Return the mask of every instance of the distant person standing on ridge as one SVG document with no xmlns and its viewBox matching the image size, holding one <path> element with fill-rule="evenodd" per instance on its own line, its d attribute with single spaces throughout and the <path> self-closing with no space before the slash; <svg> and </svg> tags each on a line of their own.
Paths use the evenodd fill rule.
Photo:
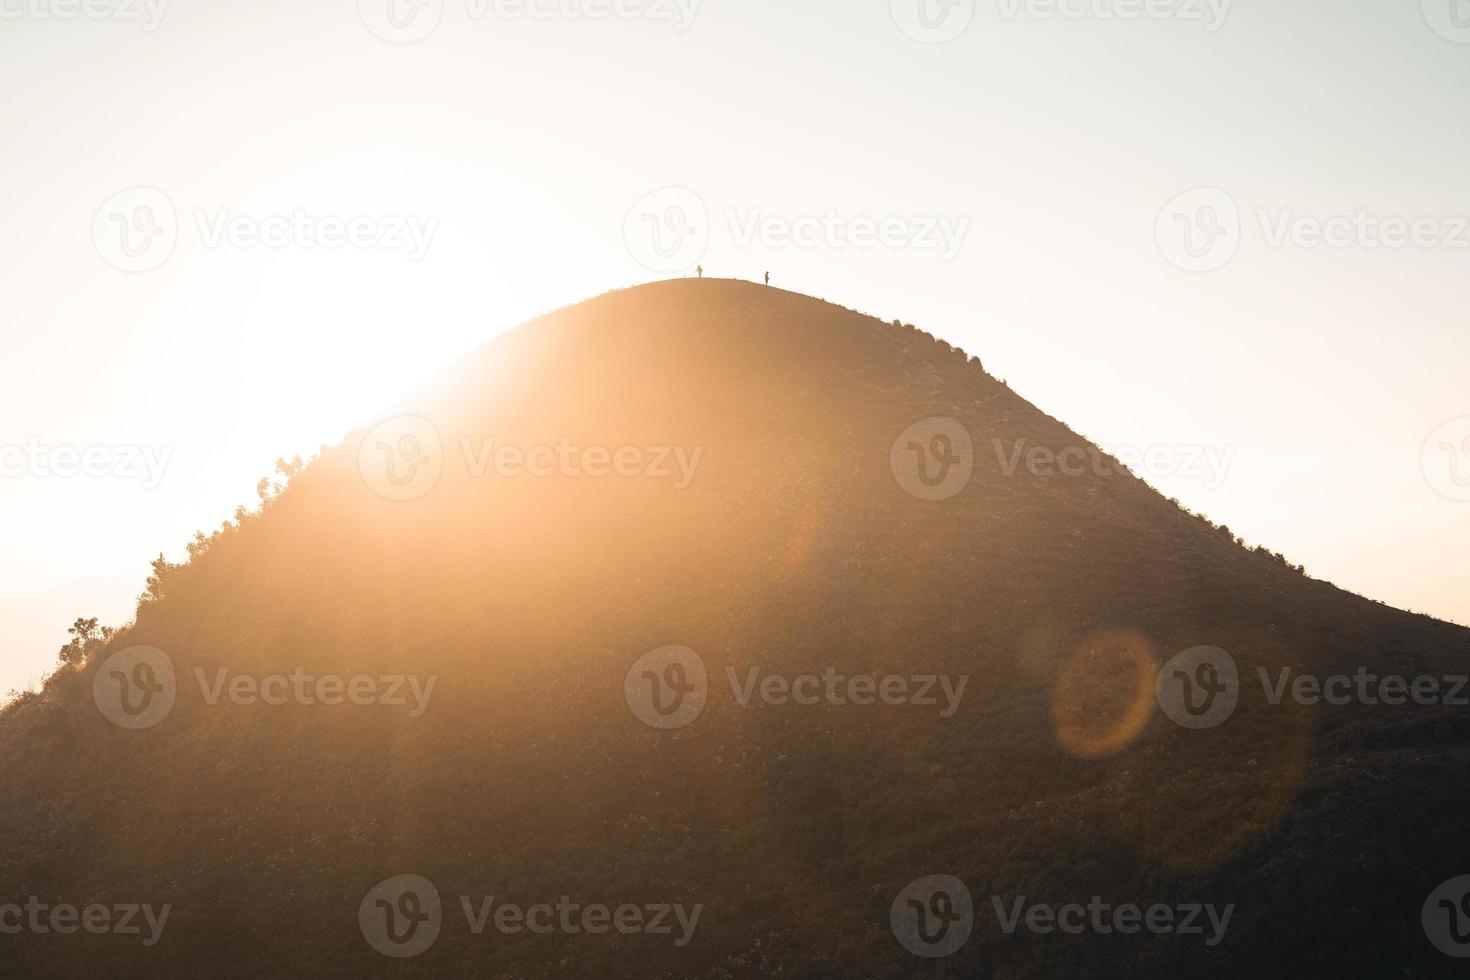
<svg viewBox="0 0 1470 980">
<path fill-rule="evenodd" d="M 770 286 L 770 275 L 769 271 L 765 272 L 764 281 L 766 286 Z"/>
<path fill-rule="evenodd" d="M 698 278 L 702 279 L 703 273 L 702 265 L 698 265 L 696 269 Z"/>
</svg>

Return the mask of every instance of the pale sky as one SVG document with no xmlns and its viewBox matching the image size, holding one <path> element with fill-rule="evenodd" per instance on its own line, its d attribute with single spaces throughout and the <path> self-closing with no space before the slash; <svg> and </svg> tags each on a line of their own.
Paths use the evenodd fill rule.
<svg viewBox="0 0 1470 980">
<path fill-rule="evenodd" d="M 0 692 L 39 679 L 78 614 L 125 622 L 155 554 L 178 558 L 195 531 L 219 526 L 280 457 L 331 442 L 468 349 L 542 311 L 668 273 L 639 231 L 694 229 L 670 262 L 701 262 L 710 275 L 757 278 L 925 329 L 973 352 L 1024 396 L 1094 440 L 1123 452 L 1163 447 L 1153 485 L 1344 587 L 1395 604 L 1470 623 L 1470 418 L 1470 322 L 1463 297 L 1470 264 L 1470 4 L 1462 0 L 1059 0 L 622 0 L 422 1 L 0 0 L 1 267 L 7 302 L 0 313 Z M 32 452 L 94 448 L 90 476 Z M 780 236 L 806 216 L 830 227 L 797 245 Z M 865 242 L 861 226 L 888 220 L 888 242 Z M 1325 222 L 1337 246 L 1315 244 L 1312 228 Z"/>
</svg>

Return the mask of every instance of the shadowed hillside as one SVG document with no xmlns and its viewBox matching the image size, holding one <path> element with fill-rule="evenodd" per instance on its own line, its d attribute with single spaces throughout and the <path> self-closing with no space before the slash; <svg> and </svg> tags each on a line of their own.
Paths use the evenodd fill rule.
<svg viewBox="0 0 1470 980">
<path fill-rule="evenodd" d="M 484 346 L 437 386 L 262 489 L 262 505 L 196 542 L 186 565 L 159 563 L 132 625 L 80 639 L 66 667 L 0 714 L 0 902 L 151 903 L 173 909 L 155 945 L 127 935 L 3 935 L 0 946 L 14 975 L 630 977 L 958 977 L 1435 976 L 1454 964 L 1425 940 L 1420 907 L 1439 882 L 1470 870 L 1462 818 L 1470 767 L 1470 709 L 1452 704 L 1270 703 L 1257 674 L 1452 676 L 1466 671 L 1470 632 L 1350 595 L 1188 513 L 1118 467 L 1088 465 L 1074 475 L 1007 462 L 1026 449 L 1099 451 L 929 334 L 798 295 L 738 282 L 682 280 L 613 293 L 539 319 Z M 989 896 L 1234 905 L 1224 937 L 1004 931 Z M 693 935 L 471 930 L 459 900 L 703 906 Z M 890 929 L 890 906 L 911 881 L 937 873 L 961 879 L 975 896 L 974 932 L 950 957 L 913 956 Z M 370 888 L 401 873 L 426 877 L 443 899 L 442 926 L 430 949 L 400 960 L 374 950 L 358 918 Z M 753 667 L 765 674 L 967 678 L 936 704 L 737 698 Z M 1210 728 L 1175 724 L 1155 696 L 1160 666 L 1195 646 L 1225 650 L 1239 670 L 1238 706 Z M 650 650 L 686 646 L 708 669 L 702 712 L 683 728 L 647 725 L 629 703 L 645 681 L 677 687 L 688 673 L 630 670 Z M 137 647 L 157 648 L 173 667 L 174 703 L 155 723 L 126 728 L 106 705 L 168 680 L 111 657 Z M 248 697 L 249 679 L 294 674 L 367 679 L 359 704 Z M 941 500 L 940 456 L 972 473 Z"/>
</svg>

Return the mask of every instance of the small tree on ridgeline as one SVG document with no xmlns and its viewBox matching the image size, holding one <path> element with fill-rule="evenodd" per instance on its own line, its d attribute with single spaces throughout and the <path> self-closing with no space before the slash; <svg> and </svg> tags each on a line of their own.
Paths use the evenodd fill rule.
<svg viewBox="0 0 1470 980">
<path fill-rule="evenodd" d="M 79 617 L 67 631 L 73 638 L 58 652 L 58 660 L 62 665 L 75 667 L 81 665 L 91 653 L 106 643 L 111 637 L 114 631 L 108 627 L 99 627 L 98 618 L 85 619 Z"/>
</svg>

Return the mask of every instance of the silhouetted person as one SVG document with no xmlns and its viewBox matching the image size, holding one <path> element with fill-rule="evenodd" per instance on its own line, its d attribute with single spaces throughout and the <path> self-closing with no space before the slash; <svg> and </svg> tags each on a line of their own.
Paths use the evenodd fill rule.
<svg viewBox="0 0 1470 980">
<path fill-rule="evenodd" d="M 769 287 L 770 281 L 770 274 L 768 270 L 765 274 L 764 279 L 765 285 Z"/>
<path fill-rule="evenodd" d="M 702 265 L 698 265 L 696 269 L 698 278 L 702 279 L 703 273 Z"/>
</svg>

